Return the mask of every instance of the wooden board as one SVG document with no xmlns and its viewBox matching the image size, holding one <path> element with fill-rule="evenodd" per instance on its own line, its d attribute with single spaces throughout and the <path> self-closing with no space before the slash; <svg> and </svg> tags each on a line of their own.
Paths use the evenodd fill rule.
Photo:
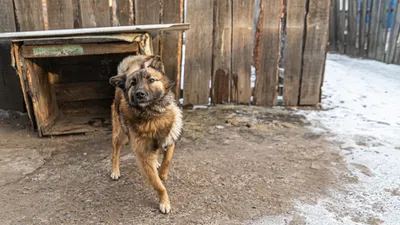
<svg viewBox="0 0 400 225">
<path fill-rule="evenodd" d="M 330 20 L 329 45 L 329 50 L 332 51 L 336 51 L 338 50 L 337 43 L 337 37 L 338 31 L 337 22 L 338 18 L 336 16 L 336 12 L 338 11 L 338 7 L 337 3 L 339 3 L 335 0 L 332 0 L 331 15 Z M 290 8 L 291 7 L 288 7 L 288 11 Z M 302 2 L 304 1 L 299 1 Z M 287 1 L 289 2 L 291 1 Z M 286 3 L 288 4 L 290 3 Z M 297 1 L 296 2 L 297 4 Z M 304 4 L 305 6 L 305 3 Z"/>
<path fill-rule="evenodd" d="M 161 44 L 160 55 L 162 56 L 162 60 L 164 64 L 165 71 L 168 77 L 171 81 L 175 82 L 175 87 L 173 90 L 176 95 L 177 99 L 179 99 L 179 95 L 181 84 L 180 85 L 181 79 L 182 53 L 182 33 L 180 32 L 166 31 L 162 33 L 161 40 L 162 46 Z M 170 0 L 168 1 L 164 1 L 163 9 L 163 13 L 161 19 L 161 23 L 167 24 L 170 23 L 182 23 L 183 19 L 184 1 L 182 0 Z"/>
<path fill-rule="evenodd" d="M 133 3 L 133 0 L 115 0 L 116 5 L 113 7 L 115 7 L 117 22 L 116 20 L 116 25 L 118 26 L 122 26 L 133 25 L 134 23 Z"/>
<path fill-rule="evenodd" d="M 47 3 L 48 26 L 49 30 L 60 29 L 70 29 L 74 28 L 73 7 L 73 1 L 71 0 L 48 0 Z"/>
<path fill-rule="evenodd" d="M 277 104 L 278 76 L 278 65 L 280 45 L 281 42 L 280 37 L 280 17 L 282 10 L 282 2 L 274 0 L 261 0 L 259 22 L 257 25 L 255 51 L 255 58 L 254 60 L 256 68 L 256 80 L 254 98 L 254 102 L 256 105 L 273 106 Z"/>
<path fill-rule="evenodd" d="M 358 10 L 358 1 L 354 0 L 350 0 L 349 2 L 348 21 L 348 32 L 346 38 L 346 54 L 352 55 L 355 56 L 357 52 L 356 45 L 357 36 Z"/>
<path fill-rule="evenodd" d="M 30 1 L 22 0 L 14 0 L 14 1 L 16 16 L 19 26 L 19 31 L 29 31 L 44 30 L 44 21 L 43 14 L 42 1 L 40 0 L 28 0 Z"/>
<path fill-rule="evenodd" d="M 36 58 L 59 57 L 77 56 L 88 55 L 99 55 L 121 53 L 135 53 L 139 51 L 138 45 L 135 43 L 110 43 L 106 44 L 89 44 L 59 45 L 48 45 L 30 46 L 22 45 L 22 53 L 25 58 Z"/>
<path fill-rule="evenodd" d="M 370 29 L 368 39 L 368 58 L 375 59 L 376 55 L 376 51 L 378 44 L 377 42 L 379 33 L 378 32 L 379 27 L 379 23 L 381 8 L 381 1 L 373 0 L 375 1 L 372 1 L 371 15 L 370 24 Z"/>
<path fill-rule="evenodd" d="M 395 60 L 396 51 L 397 43 L 398 38 L 400 30 L 400 1 L 397 1 L 396 5 L 394 6 L 393 19 L 390 36 L 389 39 L 389 47 L 388 52 L 386 56 L 386 62 L 389 63 L 396 63 Z M 400 48 L 397 48 L 398 51 L 400 51 Z"/>
<path fill-rule="evenodd" d="M 344 54 L 345 50 L 345 34 L 344 34 L 346 29 L 345 24 L 345 0 L 336 0 L 337 1 L 338 1 L 339 8 L 337 16 L 338 20 L 337 19 L 338 24 L 337 26 L 339 31 L 338 36 L 338 48 L 340 52 L 340 53 Z M 341 9 L 340 7 L 341 5 Z"/>
<path fill-rule="evenodd" d="M 135 0 L 135 6 L 134 4 L 135 12 L 135 25 L 157 24 L 159 24 L 161 19 L 160 18 L 161 7 L 160 0 Z M 153 37 L 153 51 L 156 56 L 160 53 L 160 35 Z"/>
<path fill-rule="evenodd" d="M 97 99 L 112 99 L 114 96 L 115 89 L 112 85 L 111 86 L 107 80 L 102 82 L 96 81 L 97 82 L 77 83 L 72 83 L 54 84 L 55 91 L 56 95 L 57 102 L 74 101 L 88 100 Z"/>
<path fill-rule="evenodd" d="M 255 4 L 249 4 L 249 2 L 240 0 L 232 0 L 232 5 L 232 72 L 237 78 L 233 80 L 232 97 L 232 101 L 243 104 L 249 104 L 251 95 L 251 67 L 253 64 L 253 43 L 254 39 L 253 35 L 254 19 L 254 10 Z"/>
<path fill-rule="evenodd" d="M 222 103 L 230 101 L 230 91 L 232 48 L 232 0 L 221 0 L 219 1 L 215 1 L 214 10 L 214 23 L 213 66 L 212 86 L 212 90 L 211 101 L 215 104 Z"/>
<path fill-rule="evenodd" d="M 300 105 L 315 105 L 320 102 L 321 90 L 327 50 L 329 23 L 329 11 L 330 1 L 310 0 L 309 11 L 307 15 L 306 26 L 306 38 L 304 52 L 302 80 L 300 98 Z"/>
<path fill-rule="evenodd" d="M 285 69 L 283 89 L 283 106 L 298 106 L 302 64 L 303 51 L 305 20 L 306 4 L 306 0 L 287 0 L 287 5 L 286 42 L 284 58 L 284 67 Z M 334 38 L 333 42 L 337 41 Z"/>
<path fill-rule="evenodd" d="M 184 79 L 184 105 L 193 104 L 209 104 L 210 77 L 212 72 L 212 43 L 213 21 L 213 0 L 204 0 L 200 1 L 196 0 L 187 0 L 187 6 L 186 17 L 187 23 L 191 23 L 191 28 L 186 33 L 186 49 Z"/>
<path fill-rule="evenodd" d="M 43 128 L 52 126 L 58 115 L 58 106 L 55 97 L 55 93 L 51 92 L 55 89 L 51 88 L 48 74 L 46 70 L 47 66 L 48 66 L 46 62 L 39 59 L 35 59 L 31 60 L 25 60 L 25 64 L 27 68 L 27 78 L 29 85 L 29 92 L 32 99 L 34 110 L 33 110 L 35 115 L 39 134 L 41 137 Z"/>
<path fill-rule="evenodd" d="M 11 65 L 11 43 L 8 41 L 0 41 L 0 109 L 13 110 L 23 111 L 23 99 L 19 79 Z M 16 30 L 14 12 L 13 5 L 12 1 L 6 0 L 0 0 L 0 7 L 3 11 L 0 14 L 0 32 L 15 32 Z"/>
<path fill-rule="evenodd" d="M 388 1 L 387 0 L 383 1 L 382 0 L 380 11 L 380 17 L 378 25 L 378 35 L 376 52 L 375 59 L 380 61 L 384 61 L 385 60 L 386 50 L 385 52 L 387 37 L 389 20 L 388 13 Z"/>
<path fill-rule="evenodd" d="M 111 26 L 111 11 L 109 5 L 109 0 L 80 0 L 80 12 L 82 24 L 83 29 L 84 28 L 95 27 L 104 27 Z"/>
<path fill-rule="evenodd" d="M 363 57 L 366 56 L 365 45 L 366 41 L 368 37 L 367 30 L 367 25 L 366 21 L 368 5 L 368 0 L 361 0 L 360 6 L 361 4 L 360 19 L 360 26 L 359 45 L 359 51 L 358 55 Z"/>
</svg>

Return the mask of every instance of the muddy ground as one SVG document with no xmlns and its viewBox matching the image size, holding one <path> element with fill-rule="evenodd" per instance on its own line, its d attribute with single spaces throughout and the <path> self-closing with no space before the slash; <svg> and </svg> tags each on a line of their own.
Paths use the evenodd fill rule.
<svg viewBox="0 0 400 225">
<path fill-rule="evenodd" d="M 325 195 L 328 189 L 356 181 L 353 177 L 349 176 L 336 144 L 327 140 L 329 134 L 314 133 L 306 127 L 310 124 L 302 117 L 289 110 L 238 106 L 219 106 L 206 109 L 185 110 L 184 136 L 177 145 L 169 178 L 166 182 L 172 205 L 172 213 L 168 215 L 159 214 L 156 193 L 145 184 L 138 172 L 134 156 L 127 145 L 122 151 L 121 166 L 122 179 L 113 182 L 110 177 L 111 167 L 111 132 L 48 138 L 39 138 L 30 130 L 27 116 L 16 113 L 6 113 L 0 121 L 0 224 L 187 224 L 249 224 L 267 216 L 292 215 L 285 223 L 292 225 L 305 223 L 305 219 L 294 211 L 294 204 L 298 202 L 312 204 Z M 266 220 L 265 224 L 275 224 Z"/>
</svg>

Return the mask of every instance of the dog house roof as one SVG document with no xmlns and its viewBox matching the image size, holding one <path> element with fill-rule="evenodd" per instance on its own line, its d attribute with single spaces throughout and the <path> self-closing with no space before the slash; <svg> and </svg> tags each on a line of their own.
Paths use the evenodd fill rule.
<svg viewBox="0 0 400 225">
<path fill-rule="evenodd" d="M 10 39 L 14 42 L 36 39 L 35 40 L 54 38 L 57 39 L 85 36 L 90 36 L 95 37 L 100 36 L 117 34 L 136 33 L 155 33 L 161 31 L 183 31 L 189 29 L 190 24 L 184 23 L 178 24 L 161 24 L 143 25 L 129 26 L 107 27 L 86 28 L 72 29 L 51 30 L 41 31 L 16 32 L 4 33 L 0 33 L 0 39 Z"/>
</svg>

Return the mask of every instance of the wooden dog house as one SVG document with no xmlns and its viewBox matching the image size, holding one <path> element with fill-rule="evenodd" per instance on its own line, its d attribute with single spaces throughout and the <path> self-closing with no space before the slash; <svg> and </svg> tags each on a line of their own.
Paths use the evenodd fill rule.
<svg viewBox="0 0 400 225">
<path fill-rule="evenodd" d="M 118 63 L 125 57 L 134 54 L 152 55 L 152 38 L 161 31 L 182 31 L 189 28 L 189 24 L 160 24 L 154 25 L 96 28 L 6 33 L 0 34 L 0 39 L 9 39 L 12 43 L 12 55 L 13 65 L 19 76 L 27 111 L 33 127 L 37 129 L 39 136 L 83 133 L 102 129 L 110 124 L 110 108 L 114 95 L 114 87 L 110 85 L 108 81 L 111 76 L 116 75 Z"/>
</svg>

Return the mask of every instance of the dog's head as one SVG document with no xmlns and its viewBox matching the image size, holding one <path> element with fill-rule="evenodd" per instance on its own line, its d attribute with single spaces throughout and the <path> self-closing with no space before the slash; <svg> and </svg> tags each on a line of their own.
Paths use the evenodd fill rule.
<svg viewBox="0 0 400 225">
<path fill-rule="evenodd" d="M 134 57 L 127 61 L 120 63 L 126 68 L 121 69 L 124 73 L 114 76 L 110 78 L 110 83 L 114 86 L 123 90 L 126 99 L 130 107 L 139 108 L 145 108 L 156 104 L 162 100 L 171 90 L 172 84 L 169 80 L 164 71 L 164 67 L 162 62 L 160 56 L 151 56 L 145 58 L 141 57 L 140 59 L 138 56 L 136 61 Z"/>
</svg>

